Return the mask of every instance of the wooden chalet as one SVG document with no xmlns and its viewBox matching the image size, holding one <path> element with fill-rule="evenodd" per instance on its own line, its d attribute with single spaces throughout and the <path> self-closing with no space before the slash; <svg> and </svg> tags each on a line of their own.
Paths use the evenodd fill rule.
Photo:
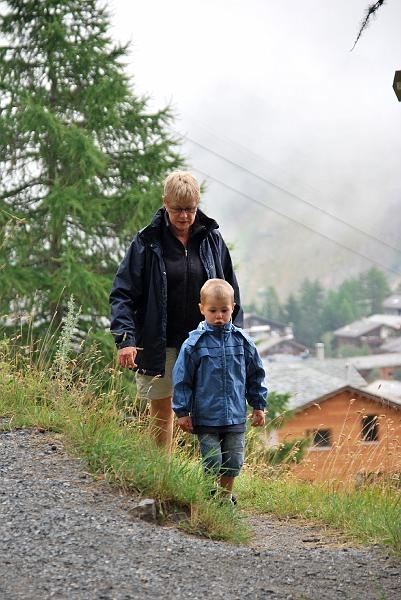
<svg viewBox="0 0 401 600">
<path fill-rule="evenodd" d="M 375 314 L 348 324 L 338 329 L 333 332 L 334 341 L 337 348 L 344 345 L 358 347 L 368 346 L 374 352 L 378 350 L 382 344 L 391 337 L 401 333 L 401 317 L 396 315 L 379 315 Z"/>
<path fill-rule="evenodd" d="M 298 479 L 310 481 L 340 481 L 353 485 L 359 478 L 377 474 L 395 477 L 401 473 L 401 397 L 372 390 L 351 363 L 322 360 L 308 359 L 283 363 L 266 363 L 268 390 L 283 393 L 290 393 L 289 407 L 291 415 L 282 428 L 278 429 L 273 437 L 275 445 L 291 440 L 309 438 L 310 444 L 300 464 L 292 464 L 290 468 Z"/>
<path fill-rule="evenodd" d="M 392 294 L 383 301 L 382 306 L 383 311 L 388 314 L 401 315 L 401 294 Z"/>
</svg>

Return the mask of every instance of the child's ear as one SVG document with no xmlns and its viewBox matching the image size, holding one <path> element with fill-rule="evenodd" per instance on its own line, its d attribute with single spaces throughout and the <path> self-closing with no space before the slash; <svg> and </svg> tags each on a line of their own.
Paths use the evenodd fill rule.
<svg viewBox="0 0 401 600">
<path fill-rule="evenodd" d="M 203 316 L 204 314 L 204 312 L 203 305 L 204 304 L 200 303 L 198 305 L 200 311 Z"/>
</svg>

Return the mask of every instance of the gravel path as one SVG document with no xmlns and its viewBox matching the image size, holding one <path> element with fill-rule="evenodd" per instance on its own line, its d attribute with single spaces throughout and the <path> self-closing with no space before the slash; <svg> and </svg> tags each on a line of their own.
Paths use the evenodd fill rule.
<svg viewBox="0 0 401 600">
<path fill-rule="evenodd" d="M 324 534 L 319 528 L 285 523 L 266 518 L 252 518 L 257 531 L 251 547 L 239 547 L 189 536 L 171 527 L 163 527 L 132 518 L 128 512 L 132 498 L 114 493 L 106 484 L 95 481 L 86 471 L 82 461 L 69 457 L 63 449 L 62 439 L 48 433 L 21 430 L 0 433 L 0 600 L 69 600 L 196 599 L 339 600 L 397 600 L 401 598 L 401 563 L 375 548 L 363 549 L 342 544 Z"/>
</svg>

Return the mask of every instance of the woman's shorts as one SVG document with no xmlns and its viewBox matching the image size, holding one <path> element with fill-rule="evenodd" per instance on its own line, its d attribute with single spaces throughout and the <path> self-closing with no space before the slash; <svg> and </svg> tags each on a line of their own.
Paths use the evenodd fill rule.
<svg viewBox="0 0 401 600">
<path fill-rule="evenodd" d="M 156 400 L 172 396 L 173 387 L 172 384 L 172 370 L 178 355 L 178 352 L 176 348 L 166 348 L 166 358 L 165 373 L 164 377 L 158 376 L 150 376 L 138 373 L 135 374 L 137 389 L 137 398 L 141 400 Z"/>
</svg>

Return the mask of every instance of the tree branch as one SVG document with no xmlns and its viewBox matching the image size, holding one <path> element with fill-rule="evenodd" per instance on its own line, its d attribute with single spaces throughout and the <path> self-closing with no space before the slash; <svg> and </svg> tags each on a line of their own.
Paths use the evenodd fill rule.
<svg viewBox="0 0 401 600">
<path fill-rule="evenodd" d="M 369 6 L 365 13 L 365 17 L 362 23 L 356 39 L 351 50 L 352 51 L 355 47 L 363 32 L 367 27 L 369 23 L 370 18 L 376 16 L 376 12 L 385 2 L 385 0 L 379 0 L 373 4 L 369 5 Z"/>
</svg>

